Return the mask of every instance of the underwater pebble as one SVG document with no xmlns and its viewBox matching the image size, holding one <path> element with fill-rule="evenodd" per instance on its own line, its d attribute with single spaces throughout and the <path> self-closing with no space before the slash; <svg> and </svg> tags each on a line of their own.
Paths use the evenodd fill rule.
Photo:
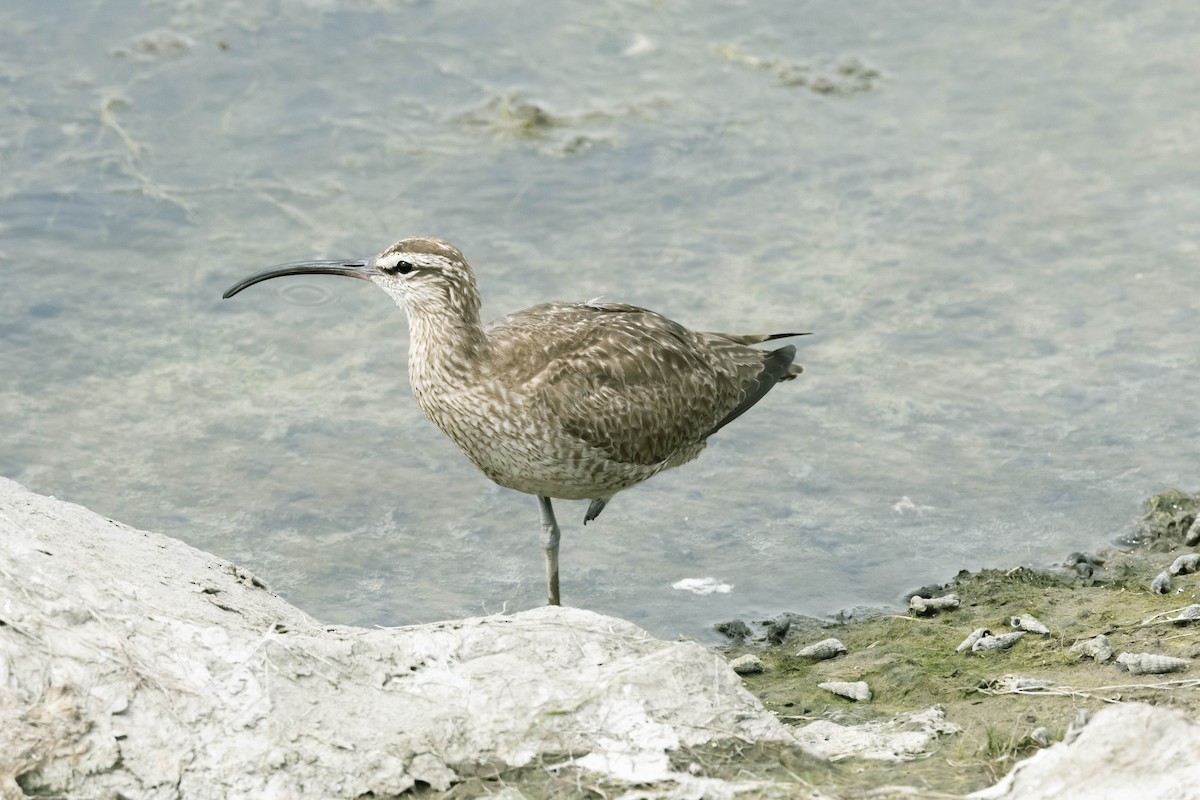
<svg viewBox="0 0 1200 800">
<path fill-rule="evenodd" d="M 1027 633 L 1020 630 L 998 636 L 983 636 L 974 643 L 971 648 L 972 652 L 1007 649 L 1011 647 Z"/>
<path fill-rule="evenodd" d="M 1043 634 L 1048 634 L 1050 629 L 1031 615 L 1010 616 L 1010 626 L 1018 630 L 1034 633 Z"/>
<path fill-rule="evenodd" d="M 835 638 L 828 638 L 803 648 L 795 655 L 802 657 L 818 660 L 826 660 L 847 652 L 845 645 Z"/>
<path fill-rule="evenodd" d="M 1156 594 L 1166 594 L 1170 592 L 1172 587 L 1170 575 L 1166 572 L 1160 572 L 1153 580 L 1150 587 L 1152 592 Z"/>
<path fill-rule="evenodd" d="M 1034 729 L 1029 735 L 1029 739 L 1037 745 L 1043 748 L 1047 747 L 1051 744 L 1050 733 L 1049 729 L 1043 726 Z"/>
<path fill-rule="evenodd" d="M 1186 670 L 1190 666 L 1191 660 L 1162 655 L 1146 653 L 1121 653 L 1116 660 L 1118 665 L 1132 674 L 1161 674 Z"/>
<path fill-rule="evenodd" d="M 730 662 L 730 667 L 739 675 L 762 673 L 763 669 L 763 665 L 761 659 L 757 656 L 753 654 L 746 654 L 735 659 Z"/>
<path fill-rule="evenodd" d="M 1178 556 L 1171 565 L 1168 571 L 1172 576 L 1182 575 L 1195 572 L 1200 564 L 1200 553 L 1191 553 Z"/>
<path fill-rule="evenodd" d="M 971 649 L 974 644 L 982 637 L 991 635 L 990 629 L 984 628 L 977 628 L 956 648 L 956 652 L 963 652 Z"/>
<path fill-rule="evenodd" d="M 840 696 L 856 701 L 869 701 L 871 698 L 871 693 L 867 684 L 861 681 L 857 682 L 843 682 L 833 681 L 829 682 L 818 683 L 818 688 L 824 689 Z"/>
<path fill-rule="evenodd" d="M 1107 636 L 1102 634 L 1090 639 L 1078 642 L 1071 647 L 1069 652 L 1085 657 L 1090 657 L 1098 663 L 1102 663 L 1112 658 L 1113 652 Z"/>
<path fill-rule="evenodd" d="M 915 595 L 910 599 L 910 608 L 918 614 L 933 613 L 941 610 L 954 609 L 960 607 L 961 601 L 958 595 L 951 593 L 941 597 L 931 598 L 925 598 Z"/>
</svg>

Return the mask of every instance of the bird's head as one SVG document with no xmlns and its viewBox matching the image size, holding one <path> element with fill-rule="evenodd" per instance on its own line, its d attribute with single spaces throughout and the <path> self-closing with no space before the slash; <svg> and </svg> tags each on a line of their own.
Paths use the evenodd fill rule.
<svg viewBox="0 0 1200 800">
<path fill-rule="evenodd" d="M 477 321 L 480 302 L 473 272 L 461 252 L 448 242 L 433 238 L 413 237 L 399 241 L 374 258 L 363 260 L 321 260 L 293 262 L 272 267 L 249 276 L 228 289 L 222 297 L 229 298 L 251 285 L 277 277 L 301 274 L 334 274 L 370 281 L 380 287 L 412 316 L 450 316 Z"/>
</svg>

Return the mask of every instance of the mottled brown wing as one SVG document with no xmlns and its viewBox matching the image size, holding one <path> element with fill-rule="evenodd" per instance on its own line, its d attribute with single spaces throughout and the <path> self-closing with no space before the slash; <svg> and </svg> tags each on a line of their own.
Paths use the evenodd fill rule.
<svg viewBox="0 0 1200 800">
<path fill-rule="evenodd" d="M 525 386 L 535 404 L 544 404 L 547 415 L 567 433 L 623 462 L 645 465 L 659 464 L 698 444 L 740 406 L 749 388 L 755 387 L 767 353 L 709 334 L 697 334 L 658 314 L 635 306 L 612 304 L 562 305 L 548 303 L 504 320 L 505 336 L 522 340 L 539 336 L 539 330 L 555 332 L 540 347 L 542 358 Z"/>
</svg>

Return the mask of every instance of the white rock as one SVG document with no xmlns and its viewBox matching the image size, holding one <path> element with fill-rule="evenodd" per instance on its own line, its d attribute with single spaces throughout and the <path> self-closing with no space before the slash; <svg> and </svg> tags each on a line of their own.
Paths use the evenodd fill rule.
<svg viewBox="0 0 1200 800">
<path fill-rule="evenodd" d="M 945 720 L 944 710 L 939 706 L 933 706 L 921 711 L 897 714 L 891 720 L 871 722 L 854 726 L 846 726 L 822 719 L 796 729 L 797 739 L 833 762 L 853 757 L 896 762 L 926 757 L 929 744 L 939 736 L 958 732 L 959 728 Z"/>
<path fill-rule="evenodd" d="M 576 752 L 585 766 L 630 771 L 641 781 L 672 780 L 667 751 L 720 739 L 794 741 L 790 731 L 749 694 L 723 658 L 696 643 L 658 641 L 630 623 L 583 610 L 559 607 L 386 630 L 325 626 L 273 595 L 250 573 L 170 538 L 113 523 L 81 507 L 42 497 L 0 477 L 0 709 L 0 796 L 7 797 L 17 775 L 27 794 L 78 797 L 344 797 L 400 795 L 422 781 L 439 790 L 453 784 L 460 764 L 524 765 L 550 753 Z"/>
<path fill-rule="evenodd" d="M 996 785 L 970 795 L 975 800 L 1115 800 L 1149 798 L 1160 800 L 1184 800 L 1197 797 L 1200 784 L 1200 725 L 1178 710 L 1135 703 L 1121 703 L 1100 708 L 1069 745 L 1063 742 L 1042 750 L 1019 764 Z"/>
</svg>

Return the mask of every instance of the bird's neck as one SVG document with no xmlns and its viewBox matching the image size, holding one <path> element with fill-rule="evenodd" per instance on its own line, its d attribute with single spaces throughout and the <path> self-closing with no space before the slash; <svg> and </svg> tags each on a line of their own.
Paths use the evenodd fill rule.
<svg viewBox="0 0 1200 800">
<path fill-rule="evenodd" d="M 440 394 L 457 391 L 474 383 L 488 357 L 490 350 L 488 338 L 480 322 L 477 307 L 453 313 L 426 310 L 409 314 L 410 334 L 409 375 L 413 391 L 423 406 Z"/>
</svg>

